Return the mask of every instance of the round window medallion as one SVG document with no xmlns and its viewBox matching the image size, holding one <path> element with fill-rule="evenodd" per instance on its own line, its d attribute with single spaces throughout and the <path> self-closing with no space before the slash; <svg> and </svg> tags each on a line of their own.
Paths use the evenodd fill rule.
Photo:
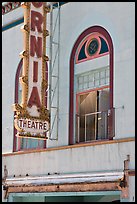
<svg viewBox="0 0 137 204">
<path fill-rule="evenodd" d="M 95 52 L 97 52 L 99 47 L 99 43 L 97 39 L 93 38 L 95 39 L 93 39 L 88 43 L 87 50 L 88 55 L 92 56 L 93 55 L 97 53 Z"/>
</svg>

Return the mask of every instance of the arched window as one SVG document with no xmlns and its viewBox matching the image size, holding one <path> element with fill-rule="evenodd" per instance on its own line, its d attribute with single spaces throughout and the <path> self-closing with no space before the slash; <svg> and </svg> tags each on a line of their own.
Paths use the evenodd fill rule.
<svg viewBox="0 0 137 204">
<path fill-rule="evenodd" d="M 13 143 L 13 152 L 22 150 L 35 149 L 41 149 L 46 148 L 46 140 L 40 140 L 28 138 L 22 138 L 16 137 L 17 130 L 16 130 L 14 126 L 14 131 L 13 136 L 14 134 Z M 15 80 L 15 96 L 14 103 L 16 103 L 20 104 L 21 102 L 22 89 L 21 84 L 20 85 L 19 79 L 22 73 L 23 62 L 22 58 L 21 61 L 20 61 L 18 66 L 17 69 Z M 46 103 L 45 106 L 47 103 L 47 96 L 45 92 L 45 100 L 46 98 L 45 103 Z M 46 67 L 46 73 L 47 71 L 47 65 Z M 46 74 L 47 76 L 47 73 Z"/>
<path fill-rule="evenodd" d="M 113 44 L 111 38 L 109 34 L 103 27 L 98 26 L 94 26 L 85 30 L 78 38 L 72 50 L 70 61 L 70 99 L 69 122 L 69 144 L 93 141 L 93 140 L 112 139 L 114 135 L 114 119 L 113 96 Z"/>
</svg>

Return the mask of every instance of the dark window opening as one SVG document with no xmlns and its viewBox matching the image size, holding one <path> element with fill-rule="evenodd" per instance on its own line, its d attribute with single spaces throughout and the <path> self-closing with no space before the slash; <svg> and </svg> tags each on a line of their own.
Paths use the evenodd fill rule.
<svg viewBox="0 0 137 204">
<path fill-rule="evenodd" d="M 82 142 L 87 142 L 92 140 L 96 140 L 107 139 L 110 137 L 110 129 L 111 122 L 112 110 L 110 110 L 109 97 L 109 87 L 104 89 L 93 91 L 91 91 L 87 93 L 80 94 L 78 97 L 78 107 L 77 109 L 78 111 L 76 115 L 76 141 L 77 143 Z"/>
<path fill-rule="evenodd" d="M 85 52 L 85 48 L 86 42 L 85 42 L 82 47 L 80 51 L 78 56 L 78 60 L 81 60 L 87 58 Z"/>
<path fill-rule="evenodd" d="M 108 47 L 106 41 L 101 37 L 99 37 L 101 41 L 101 49 L 99 54 L 102 54 L 108 52 Z"/>
</svg>

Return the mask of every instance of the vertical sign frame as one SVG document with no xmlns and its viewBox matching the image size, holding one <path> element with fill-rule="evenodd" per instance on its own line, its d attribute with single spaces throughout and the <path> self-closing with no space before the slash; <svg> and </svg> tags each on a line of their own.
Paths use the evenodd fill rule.
<svg viewBox="0 0 137 204">
<path fill-rule="evenodd" d="M 23 58 L 23 66 L 22 75 L 20 78 L 20 82 L 22 86 L 22 100 L 21 104 L 13 104 L 13 110 L 16 112 L 14 122 L 15 127 L 17 130 L 17 137 L 24 137 L 38 139 L 47 139 L 47 133 L 50 127 L 49 112 L 45 104 L 45 97 L 48 84 L 47 78 L 46 65 L 48 60 L 48 56 L 46 56 L 46 38 L 49 34 L 48 30 L 46 30 L 46 26 L 47 14 L 50 10 L 47 5 L 47 2 L 23 2 L 22 6 L 24 9 L 24 24 L 22 28 L 24 40 L 24 45 L 23 50 L 20 54 L 21 58 Z"/>
</svg>

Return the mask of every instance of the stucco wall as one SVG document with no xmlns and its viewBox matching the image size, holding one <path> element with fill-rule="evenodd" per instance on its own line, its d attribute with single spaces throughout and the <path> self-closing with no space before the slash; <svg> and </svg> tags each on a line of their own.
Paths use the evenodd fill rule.
<svg viewBox="0 0 137 204">
<path fill-rule="evenodd" d="M 134 52 L 135 22 L 134 4 L 133 3 L 111 2 L 112 3 L 100 2 L 99 4 L 96 2 L 91 3 L 77 2 L 72 2 L 63 6 L 61 13 L 61 37 L 60 68 L 60 105 L 60 125 L 63 121 L 67 128 L 68 126 L 67 116 L 65 119 L 65 123 L 62 114 L 63 113 L 67 114 L 69 110 L 69 69 L 70 55 L 74 44 L 77 39 L 82 32 L 89 27 L 96 25 L 99 25 L 105 28 L 109 33 L 112 39 L 114 47 L 114 107 L 116 107 L 116 128 L 115 132 L 116 134 L 115 138 L 133 137 L 135 134 L 134 128 L 135 126 L 135 116 L 134 112 L 135 108 L 135 97 L 134 93 L 135 87 L 135 82 L 134 78 L 135 70 L 135 66 L 134 62 L 135 58 Z M 68 135 L 63 133 L 63 137 L 60 137 L 62 143 L 66 144 L 67 139 Z M 62 131 L 64 126 L 60 126 L 59 135 L 62 135 Z M 71 15 L 69 15 L 69 11 L 71 11 Z M 124 105 L 124 109 L 120 108 Z M 120 11 L 124 10 L 124 12 Z M 127 23 L 129 26 L 128 28 Z"/>
</svg>

